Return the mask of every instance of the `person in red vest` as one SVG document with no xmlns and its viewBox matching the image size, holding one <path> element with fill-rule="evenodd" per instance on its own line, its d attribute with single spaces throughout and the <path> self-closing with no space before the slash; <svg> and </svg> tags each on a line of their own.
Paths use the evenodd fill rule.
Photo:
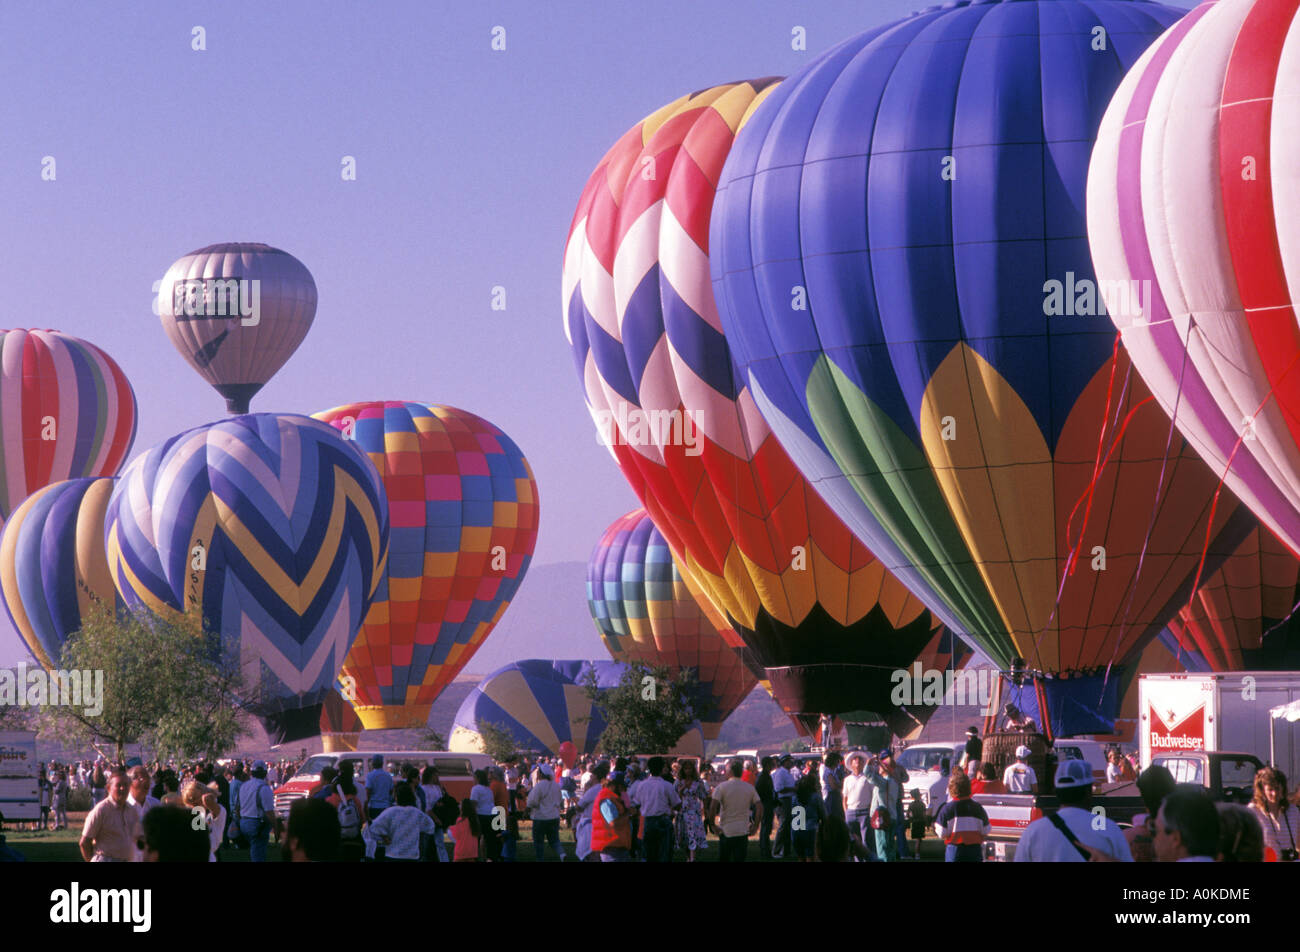
<svg viewBox="0 0 1300 952">
<path fill-rule="evenodd" d="M 602 862 L 630 862 L 631 826 L 623 796 L 626 787 L 623 777 L 613 773 L 607 779 L 592 805 L 591 850 L 598 853 Z"/>
</svg>

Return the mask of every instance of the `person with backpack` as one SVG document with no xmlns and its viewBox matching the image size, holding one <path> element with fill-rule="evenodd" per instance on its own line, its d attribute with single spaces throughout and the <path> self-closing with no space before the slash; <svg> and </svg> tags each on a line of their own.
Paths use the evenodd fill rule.
<svg viewBox="0 0 1300 952">
<path fill-rule="evenodd" d="M 339 856 L 341 861 L 357 861 L 365 851 L 362 833 L 365 811 L 364 803 L 354 782 L 350 762 L 345 762 L 329 787 L 322 789 L 323 797 L 335 810 L 340 829 L 340 839 Z"/>
</svg>

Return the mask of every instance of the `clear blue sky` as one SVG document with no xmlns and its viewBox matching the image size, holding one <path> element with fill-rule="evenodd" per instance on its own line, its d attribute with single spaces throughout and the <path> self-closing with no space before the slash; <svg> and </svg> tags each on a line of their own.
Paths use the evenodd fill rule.
<svg viewBox="0 0 1300 952">
<path fill-rule="evenodd" d="M 788 74 L 843 38 L 927 5 L 917 0 L 796 3 L 707 0 L 653 3 L 239 2 L 2 2 L 0 14 L 0 272 L 7 291 L 5 326 L 53 327 L 86 338 L 111 353 L 133 382 L 141 413 L 134 455 L 173 433 L 221 416 L 224 403 L 173 350 L 151 310 L 151 287 L 176 257 L 218 241 L 264 241 L 295 254 L 313 272 L 320 295 L 315 324 L 298 352 L 254 401 L 254 410 L 311 412 L 358 399 L 403 399 L 454 404 L 482 415 L 507 431 L 527 454 L 539 482 L 542 511 L 537 563 L 583 560 L 607 523 L 637 502 L 597 441 L 563 335 L 559 274 L 564 239 L 581 187 L 604 151 L 639 118 L 687 91 L 742 78 Z M 794 26 L 806 28 L 807 53 L 790 49 Z M 41 181 L 42 157 L 56 158 L 57 180 Z M 356 158 L 357 181 L 340 179 L 344 155 Z M 506 288 L 506 311 L 491 310 L 491 288 Z M 491 50 L 491 30 L 506 28 L 506 51 Z M 206 52 L 190 49 L 195 25 L 206 30 Z M 16 659 L 0 637 L 0 663 Z"/>
</svg>

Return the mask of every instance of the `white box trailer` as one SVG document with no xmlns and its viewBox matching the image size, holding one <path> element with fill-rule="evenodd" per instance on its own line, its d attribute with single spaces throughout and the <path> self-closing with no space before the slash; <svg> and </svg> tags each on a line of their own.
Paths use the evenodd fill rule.
<svg viewBox="0 0 1300 952">
<path fill-rule="evenodd" d="M 1224 751 L 1249 753 L 1281 769 L 1293 783 L 1298 777 L 1296 768 L 1300 763 L 1300 729 L 1283 720 L 1275 724 L 1271 711 L 1300 700 L 1300 672 L 1245 671 L 1225 673 L 1140 674 L 1139 683 L 1140 758 L 1143 769 L 1150 765 L 1153 755 L 1186 751 Z"/>
<path fill-rule="evenodd" d="M 27 731 L 0 732 L 0 811 L 7 822 L 38 819 L 40 815 L 39 766 L 36 744 L 36 733 Z"/>
</svg>

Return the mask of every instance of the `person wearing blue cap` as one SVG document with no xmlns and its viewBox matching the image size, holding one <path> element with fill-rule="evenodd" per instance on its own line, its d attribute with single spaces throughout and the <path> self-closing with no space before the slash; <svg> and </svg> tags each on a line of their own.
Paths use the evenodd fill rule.
<svg viewBox="0 0 1300 952">
<path fill-rule="evenodd" d="M 251 778 L 239 787 L 239 817 L 240 831 L 249 842 L 250 862 L 266 862 L 269 837 L 273 830 L 277 843 L 281 835 L 281 822 L 274 810 L 274 800 L 270 785 L 266 782 L 267 764 L 259 759 L 252 764 Z"/>
<path fill-rule="evenodd" d="M 372 768 L 365 778 L 367 812 L 369 821 L 374 822 L 384 810 L 393 805 L 393 777 L 388 771 L 383 769 L 383 755 L 376 754 L 371 759 Z"/>
</svg>

